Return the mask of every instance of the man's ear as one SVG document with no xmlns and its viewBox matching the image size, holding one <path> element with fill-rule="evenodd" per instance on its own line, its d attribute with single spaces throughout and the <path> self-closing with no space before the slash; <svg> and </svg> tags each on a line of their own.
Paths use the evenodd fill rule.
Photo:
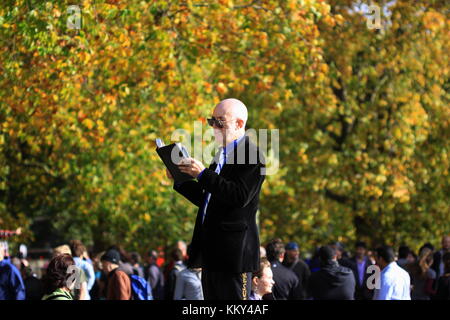
<svg viewBox="0 0 450 320">
<path fill-rule="evenodd" d="M 241 119 L 237 119 L 237 126 L 238 124 L 237 128 L 239 129 L 242 129 L 244 126 L 244 121 Z"/>
<path fill-rule="evenodd" d="M 258 277 L 253 277 L 252 279 L 252 283 L 255 288 L 258 286 L 259 281 Z"/>
</svg>

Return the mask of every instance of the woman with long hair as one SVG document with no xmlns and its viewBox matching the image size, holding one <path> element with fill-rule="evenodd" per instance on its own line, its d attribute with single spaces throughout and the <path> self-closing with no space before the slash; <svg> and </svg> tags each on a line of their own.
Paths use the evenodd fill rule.
<svg viewBox="0 0 450 320">
<path fill-rule="evenodd" d="M 436 293 L 433 289 L 434 282 L 436 279 L 436 272 L 430 267 L 433 263 L 433 251 L 427 247 L 423 247 L 419 253 L 419 257 L 416 261 L 412 263 L 407 265 L 406 268 L 410 275 L 412 287 L 411 296 L 411 300 L 430 300 L 430 296 L 434 295 Z"/>
</svg>

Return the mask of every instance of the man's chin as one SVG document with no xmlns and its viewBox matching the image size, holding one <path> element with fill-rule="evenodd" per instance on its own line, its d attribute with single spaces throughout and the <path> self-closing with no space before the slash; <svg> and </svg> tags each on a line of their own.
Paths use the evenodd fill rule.
<svg viewBox="0 0 450 320">
<path fill-rule="evenodd" d="M 224 140 L 221 136 L 220 138 L 216 137 L 215 138 L 215 143 L 220 147 L 221 147 L 225 146 L 224 141 Z"/>
</svg>

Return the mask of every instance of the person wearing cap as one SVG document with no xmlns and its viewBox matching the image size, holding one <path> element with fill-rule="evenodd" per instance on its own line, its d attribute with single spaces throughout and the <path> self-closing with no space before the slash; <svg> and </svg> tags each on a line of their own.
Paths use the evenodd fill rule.
<svg viewBox="0 0 450 320">
<path fill-rule="evenodd" d="M 131 285 L 129 277 L 126 273 L 118 269 L 120 261 L 120 255 L 118 251 L 114 249 L 110 249 L 101 257 L 102 267 L 103 270 L 107 276 L 105 291 L 107 301 L 108 300 L 131 300 Z"/>
<path fill-rule="evenodd" d="M 303 260 L 299 258 L 299 245 L 295 242 L 289 242 L 285 247 L 285 254 L 284 259 L 282 264 L 286 267 L 294 272 L 299 279 L 299 283 L 296 289 L 298 292 L 299 297 L 303 300 L 307 298 L 307 293 L 306 289 L 308 280 L 311 274 L 311 272 L 307 264 Z"/>
<path fill-rule="evenodd" d="M 351 269 L 339 265 L 337 261 L 337 252 L 332 246 L 324 246 L 319 249 L 319 256 L 321 264 L 321 269 L 318 271 L 312 274 L 308 282 L 308 290 L 311 297 L 315 300 L 353 300 L 355 291 L 355 278 Z"/>
</svg>

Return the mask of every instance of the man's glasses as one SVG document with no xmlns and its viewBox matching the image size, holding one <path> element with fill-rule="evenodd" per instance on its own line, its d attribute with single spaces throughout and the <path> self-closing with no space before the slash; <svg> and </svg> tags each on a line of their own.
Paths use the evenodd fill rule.
<svg viewBox="0 0 450 320">
<path fill-rule="evenodd" d="M 224 124 L 227 122 L 231 121 L 234 119 L 226 120 L 217 119 L 213 117 L 212 118 L 208 118 L 207 121 L 210 126 L 214 127 L 214 125 L 221 129 L 224 128 Z"/>
</svg>

